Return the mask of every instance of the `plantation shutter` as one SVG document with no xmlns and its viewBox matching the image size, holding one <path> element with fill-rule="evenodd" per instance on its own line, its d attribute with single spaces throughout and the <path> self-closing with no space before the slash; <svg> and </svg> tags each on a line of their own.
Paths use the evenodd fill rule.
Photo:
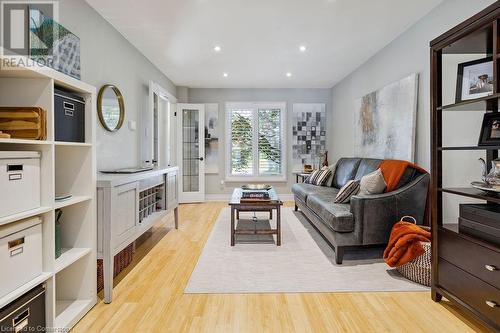
<svg viewBox="0 0 500 333">
<path fill-rule="evenodd" d="M 259 175 L 280 175 L 282 172 L 281 145 L 281 135 L 282 137 L 281 128 L 281 109 L 266 109 L 258 109 L 258 141 Z"/>
<path fill-rule="evenodd" d="M 252 109 L 234 109 L 230 111 L 231 137 L 231 174 L 236 175 L 253 175 L 253 128 L 254 118 Z"/>
</svg>

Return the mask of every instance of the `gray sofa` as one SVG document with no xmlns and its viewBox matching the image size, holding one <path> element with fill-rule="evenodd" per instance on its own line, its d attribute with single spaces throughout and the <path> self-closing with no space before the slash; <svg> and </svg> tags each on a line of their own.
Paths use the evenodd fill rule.
<svg viewBox="0 0 500 333">
<path fill-rule="evenodd" d="M 378 169 L 382 160 L 378 159 L 356 158 L 342 158 L 337 162 L 331 183 L 326 186 L 319 186 L 303 183 L 294 184 L 292 190 L 295 200 L 295 210 L 300 210 L 332 246 L 335 251 L 335 259 L 337 264 L 341 264 L 345 248 L 356 246 L 377 245 L 382 245 L 387 243 L 393 224 L 405 215 L 411 215 L 417 219 L 417 223 L 422 224 L 424 220 L 426 203 L 430 176 L 413 168 L 407 168 L 396 189 L 392 192 L 374 195 L 360 196 L 353 196 L 349 204 L 335 204 L 334 200 L 340 188 L 353 179 L 359 179 L 365 175 Z"/>
</svg>

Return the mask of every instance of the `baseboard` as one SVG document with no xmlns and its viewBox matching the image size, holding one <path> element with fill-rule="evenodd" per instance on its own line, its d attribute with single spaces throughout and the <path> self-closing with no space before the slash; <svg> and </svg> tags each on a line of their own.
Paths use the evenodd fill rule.
<svg viewBox="0 0 500 333">
<path fill-rule="evenodd" d="M 205 201 L 207 202 L 220 201 L 224 201 L 226 202 L 230 200 L 231 196 L 231 194 L 226 193 L 224 194 L 206 194 L 205 197 Z M 293 194 L 278 194 L 279 198 L 283 201 L 292 201 L 295 199 L 294 198 Z"/>
</svg>

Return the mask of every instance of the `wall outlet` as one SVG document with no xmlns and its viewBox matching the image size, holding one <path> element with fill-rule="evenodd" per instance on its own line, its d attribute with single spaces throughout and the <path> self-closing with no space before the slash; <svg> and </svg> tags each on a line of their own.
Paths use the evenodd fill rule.
<svg viewBox="0 0 500 333">
<path fill-rule="evenodd" d="M 225 182 L 223 181 L 225 180 L 220 180 L 220 185 L 223 186 Z"/>
<path fill-rule="evenodd" d="M 136 122 L 137 121 L 129 120 L 128 125 L 128 126 L 131 131 L 135 131 L 137 127 Z"/>
</svg>

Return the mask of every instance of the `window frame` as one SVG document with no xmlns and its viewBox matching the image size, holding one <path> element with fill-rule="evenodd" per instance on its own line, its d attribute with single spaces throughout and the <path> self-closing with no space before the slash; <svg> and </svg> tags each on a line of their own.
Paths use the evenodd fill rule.
<svg viewBox="0 0 500 333">
<path fill-rule="evenodd" d="M 226 130 L 225 139 L 226 142 L 225 147 L 226 152 L 225 171 L 226 176 L 225 179 L 228 182 L 253 182 L 257 181 L 278 182 L 287 182 L 287 154 L 286 115 L 286 102 L 225 102 L 225 126 Z M 252 140 L 252 149 L 254 153 L 258 151 L 258 116 L 259 108 L 280 109 L 280 139 L 281 161 L 281 175 L 259 175 L 259 158 L 253 158 L 253 175 L 231 175 L 231 157 L 232 153 L 231 140 L 231 134 L 232 130 L 231 123 L 231 110 L 236 109 L 252 109 L 252 125 L 253 129 Z"/>
</svg>

